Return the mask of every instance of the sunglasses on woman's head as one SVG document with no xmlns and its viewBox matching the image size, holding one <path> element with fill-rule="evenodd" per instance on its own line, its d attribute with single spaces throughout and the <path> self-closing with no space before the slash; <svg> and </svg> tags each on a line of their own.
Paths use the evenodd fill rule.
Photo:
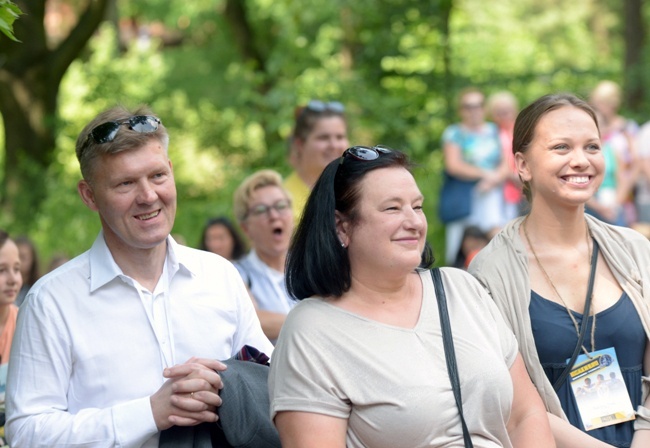
<svg viewBox="0 0 650 448">
<path fill-rule="evenodd" d="M 345 112 L 345 107 L 342 103 L 335 101 L 329 102 L 325 102 L 318 100 L 310 100 L 304 109 L 316 112 L 320 112 L 329 111 L 341 114 Z"/>
<path fill-rule="evenodd" d="M 95 142 L 100 144 L 110 142 L 114 140 L 119 130 L 122 125 L 127 125 L 129 129 L 139 133 L 152 133 L 156 131 L 161 123 L 160 119 L 154 116 L 146 115 L 139 115 L 124 119 L 107 122 L 101 124 L 92 129 L 89 134 L 88 138 L 92 137 Z"/>
<path fill-rule="evenodd" d="M 390 148 L 382 145 L 377 145 L 372 147 L 360 146 L 354 146 L 349 148 L 344 151 L 340 160 L 339 165 L 343 164 L 346 157 L 352 157 L 357 160 L 368 161 L 374 160 L 378 158 L 382 154 L 386 154 L 394 151 Z"/>
</svg>

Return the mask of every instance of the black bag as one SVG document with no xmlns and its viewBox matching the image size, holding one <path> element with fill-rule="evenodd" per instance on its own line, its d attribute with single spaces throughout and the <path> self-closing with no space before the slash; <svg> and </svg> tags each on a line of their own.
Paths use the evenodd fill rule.
<svg viewBox="0 0 650 448">
<path fill-rule="evenodd" d="M 465 180 L 449 175 L 445 170 L 443 184 L 439 194 L 438 212 L 439 218 L 443 223 L 447 223 L 459 220 L 465 218 L 470 215 L 472 207 L 472 198 L 473 190 L 478 181 L 476 180 Z"/>
</svg>

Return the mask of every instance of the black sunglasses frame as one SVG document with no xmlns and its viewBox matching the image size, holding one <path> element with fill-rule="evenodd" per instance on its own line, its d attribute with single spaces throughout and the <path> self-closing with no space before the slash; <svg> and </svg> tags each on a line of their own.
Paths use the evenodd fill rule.
<svg viewBox="0 0 650 448">
<path fill-rule="evenodd" d="M 102 123 L 91 130 L 88 136 L 89 140 L 91 137 L 95 142 L 100 144 L 110 142 L 114 140 L 119 130 L 122 125 L 128 125 L 128 128 L 139 133 L 152 133 L 156 131 L 161 123 L 160 119 L 154 116 L 148 115 L 138 115 L 123 119 Z"/>
<path fill-rule="evenodd" d="M 354 146 L 346 149 L 342 155 L 340 160 L 339 165 L 342 165 L 346 157 L 350 156 L 357 160 L 366 161 L 370 161 L 375 160 L 380 157 L 381 154 L 387 154 L 393 152 L 393 149 L 389 147 L 381 145 L 376 145 L 372 147 L 362 146 Z"/>
</svg>

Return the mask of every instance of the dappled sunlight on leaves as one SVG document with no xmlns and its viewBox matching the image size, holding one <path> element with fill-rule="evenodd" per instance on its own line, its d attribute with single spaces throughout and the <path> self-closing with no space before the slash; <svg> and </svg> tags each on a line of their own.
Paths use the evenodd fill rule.
<svg viewBox="0 0 650 448">
<path fill-rule="evenodd" d="M 80 131 L 98 112 L 119 102 L 131 107 L 148 103 L 161 118 L 170 135 L 170 153 L 178 186 L 179 206 L 175 229 L 195 245 L 206 217 L 231 213 L 232 193 L 242 179 L 255 170 L 269 167 L 288 175 L 287 148 L 296 108 L 312 99 L 335 100 L 345 103 L 351 144 L 384 144 L 405 150 L 421 165 L 415 175 L 424 194 L 430 238 L 440 254 L 443 230 L 434 213 L 442 168 L 440 137 L 445 126 L 455 119 L 455 94 L 471 83 L 486 91 L 513 90 L 522 105 L 551 90 L 570 90 L 583 95 L 600 77 L 619 78 L 623 52 L 619 17 L 601 2 L 577 1 L 504 0 L 487 4 L 481 0 L 454 0 L 448 42 L 444 33 L 442 2 L 357 0 L 353 2 L 342 1 L 245 0 L 251 33 L 246 56 L 229 20 L 223 15 L 227 0 L 143 0 L 136 2 L 117 0 L 120 19 L 131 19 L 138 26 L 156 22 L 181 39 L 176 47 L 165 46 L 158 39 L 138 38 L 124 47 L 113 24 L 106 22 L 66 73 L 60 94 L 55 163 L 47 174 L 49 196 L 42 209 L 34 212 L 36 239 L 46 252 L 66 248 L 72 255 L 90 246 L 99 226 L 95 214 L 85 208 L 77 196 L 76 183 L 80 176 L 73 146 Z M 445 66 L 444 49 L 449 50 L 449 66 Z"/>
</svg>

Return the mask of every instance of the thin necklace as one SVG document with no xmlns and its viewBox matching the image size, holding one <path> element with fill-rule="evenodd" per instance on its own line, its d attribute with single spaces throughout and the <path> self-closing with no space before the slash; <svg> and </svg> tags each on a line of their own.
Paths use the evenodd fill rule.
<svg viewBox="0 0 650 448">
<path fill-rule="evenodd" d="M 543 274 L 555 293 L 562 303 L 574 325 L 578 338 L 580 334 L 579 326 L 573 314 L 560 294 L 546 271 L 540 261 L 531 242 L 527 232 L 527 225 L 528 215 L 527 215 L 522 225 L 525 236 L 532 253 Z M 591 338 L 592 352 L 595 351 L 595 339 L 596 317 L 594 312 L 593 317 L 591 333 Z M 591 251 L 589 245 L 589 231 L 587 226 L 586 236 L 588 252 L 589 252 L 589 264 L 591 267 Z M 582 350 L 587 356 L 591 357 L 588 350 L 582 344 Z M 583 316 L 583 318 L 587 318 L 590 316 Z"/>
</svg>

